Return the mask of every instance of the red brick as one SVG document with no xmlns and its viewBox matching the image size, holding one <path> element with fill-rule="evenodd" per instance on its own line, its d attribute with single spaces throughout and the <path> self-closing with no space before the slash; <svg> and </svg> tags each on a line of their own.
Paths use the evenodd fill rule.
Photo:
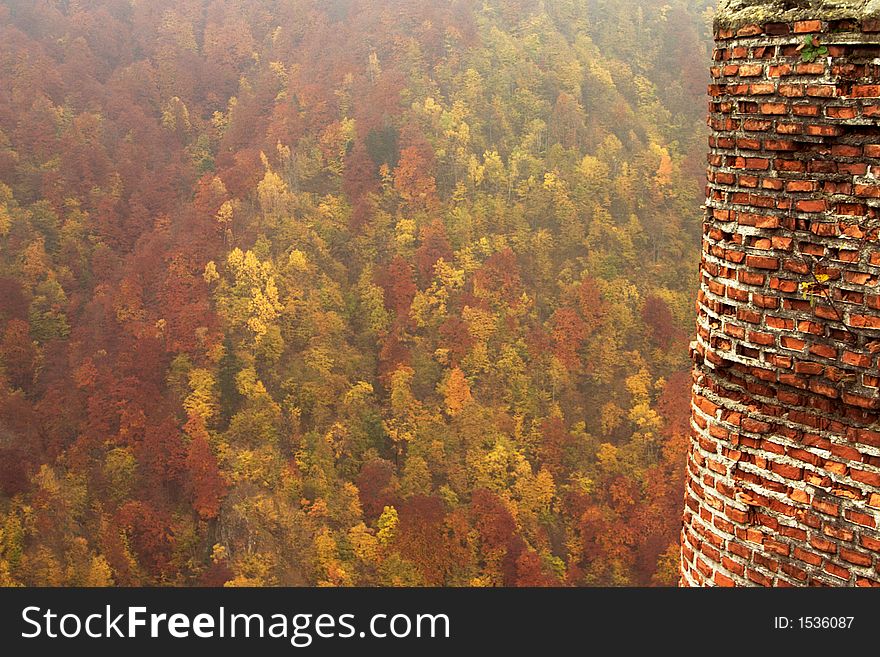
<svg viewBox="0 0 880 657">
<path fill-rule="evenodd" d="M 796 203 L 796 207 L 799 211 L 809 213 L 817 213 L 824 212 L 827 208 L 825 200 L 801 200 Z"/>
<path fill-rule="evenodd" d="M 803 85 L 787 84 L 783 85 L 781 84 L 778 89 L 779 94 L 786 97 L 803 97 L 805 93 Z"/>
<path fill-rule="evenodd" d="M 850 315 L 850 325 L 857 328 L 880 329 L 880 317 L 876 316 L 863 315 L 859 314 Z"/>
<path fill-rule="evenodd" d="M 817 104 L 800 104 L 792 106 L 792 113 L 797 116 L 815 117 L 819 116 L 821 109 Z"/>
<path fill-rule="evenodd" d="M 768 70 L 769 77 L 780 77 L 790 75 L 792 72 L 792 67 L 788 64 L 782 64 L 780 65 L 771 65 Z"/>
<path fill-rule="evenodd" d="M 852 352 L 847 350 L 843 352 L 842 362 L 846 364 L 862 368 L 869 368 L 871 364 L 871 359 L 868 355 L 859 353 Z"/>
<path fill-rule="evenodd" d="M 825 71 L 825 64 L 822 62 L 815 62 L 813 63 L 800 63 L 795 66 L 795 72 L 799 75 L 822 75 Z"/>
<path fill-rule="evenodd" d="M 843 127 L 836 125 L 808 125 L 806 128 L 806 134 L 813 136 L 835 137 L 843 133 Z"/>
<path fill-rule="evenodd" d="M 766 23 L 763 27 L 765 33 L 774 36 L 783 36 L 789 34 L 792 28 L 786 23 Z"/>
<path fill-rule="evenodd" d="M 859 184 L 855 184 L 854 191 L 855 195 L 861 197 L 876 198 L 880 198 L 880 186 Z"/>
<path fill-rule="evenodd" d="M 876 528 L 876 520 L 874 516 L 850 509 L 845 512 L 845 517 L 850 521 L 856 524 L 872 528 Z"/>
<path fill-rule="evenodd" d="M 794 142 L 785 140 L 765 139 L 763 145 L 766 150 L 777 151 L 790 151 L 797 150 L 797 147 Z"/>
<path fill-rule="evenodd" d="M 772 586 L 772 580 L 766 576 L 755 570 L 748 570 L 747 575 L 748 579 L 761 586 L 768 587 Z"/>
<path fill-rule="evenodd" d="M 814 536 L 810 538 L 809 543 L 812 547 L 822 552 L 833 554 L 837 552 L 837 545 L 832 541 L 826 539 L 820 536 Z"/>
<path fill-rule="evenodd" d="M 755 256 L 748 255 L 746 259 L 747 266 L 760 269 L 775 270 L 779 268 L 779 259 L 771 257 Z"/>
<path fill-rule="evenodd" d="M 793 501 L 805 504 L 809 504 L 811 498 L 809 494 L 805 491 L 798 489 L 793 489 L 789 494 L 789 496 Z"/>
<path fill-rule="evenodd" d="M 828 573 L 834 576 L 844 580 L 848 580 L 850 576 L 850 572 L 848 569 L 838 565 L 831 562 L 827 562 L 823 569 Z"/>
<path fill-rule="evenodd" d="M 746 137 L 741 137 L 736 140 L 736 147 L 740 149 L 751 150 L 761 150 L 761 141 L 757 139 L 745 138 Z"/>
<path fill-rule="evenodd" d="M 862 147 L 843 144 L 837 144 L 832 147 L 832 155 L 836 157 L 860 157 L 862 154 Z"/>
<path fill-rule="evenodd" d="M 860 537 L 859 544 L 863 547 L 868 550 L 876 553 L 880 553 L 880 540 L 870 537 L 863 533 Z"/>
<path fill-rule="evenodd" d="M 742 123 L 743 130 L 751 132 L 761 132 L 769 130 L 772 126 L 772 121 L 756 119 L 747 119 Z"/>
<path fill-rule="evenodd" d="M 873 472 L 865 471 L 855 468 L 850 468 L 850 477 L 855 480 L 875 487 L 880 487 L 880 474 L 875 473 Z"/>
<path fill-rule="evenodd" d="M 762 103 L 760 106 L 760 111 L 762 114 L 773 115 L 782 115 L 788 113 L 788 106 L 783 103 Z"/>
<path fill-rule="evenodd" d="M 791 564 L 786 563 L 782 565 L 782 570 L 788 575 L 793 578 L 801 581 L 805 581 L 807 579 L 807 575 L 806 571 Z"/>
<path fill-rule="evenodd" d="M 794 23 L 794 30 L 795 34 L 821 32 L 822 30 L 822 22 L 817 20 L 807 20 L 805 21 L 798 21 Z"/>
<path fill-rule="evenodd" d="M 839 553 L 841 558 L 846 562 L 863 567 L 872 565 L 873 561 L 871 555 L 863 553 L 841 546 Z"/>
<path fill-rule="evenodd" d="M 796 481 L 803 479 L 803 469 L 786 464 L 780 463 L 773 463 L 771 466 L 771 470 L 775 473 L 785 478 Z"/>
<path fill-rule="evenodd" d="M 812 503 L 812 507 L 817 510 L 828 515 L 839 516 L 839 506 L 837 503 L 814 498 Z"/>
<path fill-rule="evenodd" d="M 760 76 L 764 73 L 764 68 L 762 64 L 750 64 L 746 65 L 741 65 L 739 68 L 739 73 L 740 77 L 755 77 Z"/>
<path fill-rule="evenodd" d="M 726 576 L 719 572 L 716 572 L 714 576 L 714 581 L 717 586 L 722 587 L 732 587 L 736 586 L 735 582 L 730 578 Z"/>
<path fill-rule="evenodd" d="M 806 165 L 804 162 L 797 160 L 777 160 L 775 163 L 775 167 L 778 171 L 802 173 L 806 171 Z"/>
<path fill-rule="evenodd" d="M 814 191 L 818 188 L 818 184 L 816 181 L 806 180 L 795 180 L 786 182 L 786 191 L 793 192 L 810 192 Z"/>
<path fill-rule="evenodd" d="M 826 113 L 830 118 L 841 119 L 852 119 L 858 117 L 858 110 L 854 107 L 840 106 L 842 107 L 828 106 L 826 109 Z"/>
<path fill-rule="evenodd" d="M 830 85 L 811 85 L 806 87 L 806 93 L 808 96 L 815 97 L 829 98 L 835 96 L 835 87 Z"/>
<path fill-rule="evenodd" d="M 857 98 L 868 98 L 866 97 L 876 98 L 880 97 L 880 85 L 854 85 L 852 89 L 851 96 Z"/>
<path fill-rule="evenodd" d="M 798 351 L 802 351 L 807 344 L 802 340 L 788 336 L 783 336 L 780 340 L 781 345 L 785 348 L 794 350 Z"/>
<path fill-rule="evenodd" d="M 797 547 L 796 547 L 793 552 L 794 557 L 798 559 L 814 566 L 820 565 L 823 561 L 823 557 L 813 552 Z"/>
</svg>

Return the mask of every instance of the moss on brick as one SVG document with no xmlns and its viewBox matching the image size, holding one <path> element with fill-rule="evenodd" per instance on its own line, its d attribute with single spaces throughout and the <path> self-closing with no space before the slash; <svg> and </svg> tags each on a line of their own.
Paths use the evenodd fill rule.
<svg viewBox="0 0 880 657">
<path fill-rule="evenodd" d="M 880 0 L 722 0 L 714 22 L 716 28 L 736 28 L 749 24 L 762 24 L 772 22 L 790 22 L 800 20 L 862 20 L 868 18 L 880 18 Z"/>
</svg>

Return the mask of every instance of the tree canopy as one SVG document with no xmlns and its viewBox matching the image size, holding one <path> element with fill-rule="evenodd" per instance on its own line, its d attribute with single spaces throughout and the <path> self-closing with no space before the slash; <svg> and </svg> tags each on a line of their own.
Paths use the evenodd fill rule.
<svg viewBox="0 0 880 657">
<path fill-rule="evenodd" d="M 703 177 L 705 67 L 711 19 L 708 0 L 383 1 L 253 0 L 89 1 L 0 2 L 0 585 L 673 585 L 689 407 L 688 338 L 691 331 Z"/>
</svg>

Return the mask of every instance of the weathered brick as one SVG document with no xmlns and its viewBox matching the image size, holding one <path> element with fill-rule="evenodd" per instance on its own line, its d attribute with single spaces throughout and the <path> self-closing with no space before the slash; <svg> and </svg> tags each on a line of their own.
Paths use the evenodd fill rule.
<svg viewBox="0 0 880 657">
<path fill-rule="evenodd" d="M 812 503 L 812 507 L 817 510 L 828 515 L 838 516 L 840 512 L 838 503 L 815 498 Z"/>
<path fill-rule="evenodd" d="M 806 87 L 806 96 L 826 98 L 834 97 L 836 88 L 832 85 L 810 85 Z"/>
<path fill-rule="evenodd" d="M 828 106 L 826 109 L 826 115 L 831 118 L 838 119 L 852 119 L 857 117 L 859 113 L 857 107 L 843 106 Z"/>
<path fill-rule="evenodd" d="M 796 547 L 793 552 L 794 557 L 806 563 L 816 566 L 820 565 L 823 560 L 822 556 L 813 552 L 800 547 Z"/>
<path fill-rule="evenodd" d="M 880 488 L 880 474 L 873 472 L 866 471 L 855 468 L 850 468 L 850 477 L 855 480 L 867 484 L 871 486 Z"/>
<path fill-rule="evenodd" d="M 764 70 L 763 65 L 759 64 L 751 64 L 747 65 L 741 65 L 739 68 L 739 73 L 740 77 L 755 77 L 763 75 Z"/>
<path fill-rule="evenodd" d="M 880 97 L 880 85 L 854 85 L 852 89 L 851 96 L 857 98 L 876 98 Z"/>
<path fill-rule="evenodd" d="M 822 29 L 822 22 L 817 20 L 795 21 L 793 30 L 795 34 L 820 32 Z"/>
<path fill-rule="evenodd" d="M 796 203 L 796 207 L 800 212 L 815 213 L 824 212 L 827 208 L 826 202 L 823 200 L 801 200 Z"/>
<path fill-rule="evenodd" d="M 839 553 L 841 558 L 846 562 L 863 567 L 872 565 L 873 559 L 871 555 L 846 548 L 846 547 L 841 546 Z"/>
<path fill-rule="evenodd" d="M 862 155 L 862 149 L 860 146 L 856 146 L 845 144 L 837 144 L 832 147 L 832 155 L 839 157 L 858 157 Z"/>
<path fill-rule="evenodd" d="M 799 75 L 822 75 L 825 71 L 825 64 L 822 62 L 815 62 L 813 63 L 798 63 L 795 67 L 795 72 Z"/>
<path fill-rule="evenodd" d="M 805 20 L 751 27 L 719 38 L 712 67 L 709 165 L 697 341 L 694 347 L 694 446 L 689 455 L 682 570 L 688 583 L 774 585 L 880 585 L 880 374 L 880 252 L 873 224 L 880 215 L 879 144 L 872 127 L 880 118 L 880 72 L 851 37 L 858 24 Z M 830 56 L 804 63 L 791 32 L 817 35 Z"/>
<path fill-rule="evenodd" d="M 770 78 L 776 77 L 780 77 L 787 76 L 792 74 L 792 69 L 791 65 L 787 64 L 782 64 L 778 65 L 771 65 L 768 70 L 768 74 Z"/>
<path fill-rule="evenodd" d="M 830 574 L 843 580 L 848 580 L 850 576 L 850 569 L 838 565 L 832 562 L 826 562 L 823 568 L 826 572 Z"/>
<path fill-rule="evenodd" d="M 783 103 L 762 103 L 760 106 L 760 111 L 762 114 L 775 115 L 782 115 L 788 113 L 788 106 Z"/>
</svg>

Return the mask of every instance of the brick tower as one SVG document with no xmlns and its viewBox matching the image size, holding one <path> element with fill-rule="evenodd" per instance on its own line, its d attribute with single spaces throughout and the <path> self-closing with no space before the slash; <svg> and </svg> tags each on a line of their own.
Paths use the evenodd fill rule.
<svg viewBox="0 0 880 657">
<path fill-rule="evenodd" d="M 710 109 L 711 136 L 696 340 L 693 345 L 694 373 L 692 430 L 682 540 L 681 579 L 682 585 L 791 586 L 880 586 L 880 243 L 880 0 L 851 1 L 726 0 L 716 18 Z"/>
</svg>

